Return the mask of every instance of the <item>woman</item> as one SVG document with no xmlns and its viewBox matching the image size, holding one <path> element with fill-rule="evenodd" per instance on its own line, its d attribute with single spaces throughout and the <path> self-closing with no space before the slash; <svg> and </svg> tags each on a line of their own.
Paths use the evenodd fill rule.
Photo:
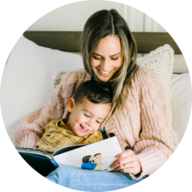
<svg viewBox="0 0 192 192">
<path fill-rule="evenodd" d="M 114 172 L 99 172 L 88 170 L 83 170 L 67 166 L 59 168 L 47 176 L 48 179 L 67 187 L 84 191 L 105 191 L 119 189 L 133 184 L 142 180 L 145 176 L 153 173 L 170 157 L 174 150 L 172 127 L 170 121 L 162 88 L 159 82 L 151 71 L 137 66 L 136 61 L 137 48 L 133 37 L 126 23 L 116 10 L 103 10 L 95 13 L 88 19 L 84 27 L 81 44 L 81 50 L 83 55 L 84 69 L 79 70 L 67 73 L 62 79 L 47 104 L 23 120 L 16 132 L 15 137 L 15 142 L 17 146 L 28 147 L 35 147 L 37 142 L 43 133 L 46 123 L 53 119 L 65 118 L 67 115 L 67 102 L 79 85 L 83 82 L 92 79 L 109 83 L 112 87 L 113 91 L 113 103 L 111 113 L 106 121 L 105 128 L 107 135 L 115 134 L 119 142 L 123 152 L 117 156 L 117 160 L 112 166 Z"/>
</svg>

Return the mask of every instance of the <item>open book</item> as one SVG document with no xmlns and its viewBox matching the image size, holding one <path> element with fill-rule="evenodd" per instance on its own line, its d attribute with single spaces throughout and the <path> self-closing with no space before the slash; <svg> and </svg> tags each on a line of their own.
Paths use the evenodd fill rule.
<svg viewBox="0 0 192 192">
<path fill-rule="evenodd" d="M 115 156 L 122 152 L 121 148 L 118 142 L 115 136 L 95 143 L 84 145 L 85 144 L 69 146 L 61 148 L 54 152 L 52 156 L 45 152 L 41 150 L 34 148 L 26 148 L 16 147 L 16 148 L 20 154 L 25 160 L 29 165 L 42 175 L 46 176 L 58 167 L 63 165 L 67 165 L 76 167 L 84 169 L 89 169 L 99 171 L 110 171 L 111 169 L 110 167 L 116 160 Z"/>
</svg>

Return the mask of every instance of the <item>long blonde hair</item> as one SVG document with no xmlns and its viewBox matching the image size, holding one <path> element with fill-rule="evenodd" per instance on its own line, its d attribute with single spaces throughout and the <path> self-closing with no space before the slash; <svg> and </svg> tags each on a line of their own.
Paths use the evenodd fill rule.
<svg viewBox="0 0 192 192">
<path fill-rule="evenodd" d="M 84 65 L 85 70 L 91 75 L 93 75 L 91 68 L 90 61 L 90 57 L 96 48 L 101 39 L 107 36 L 112 35 L 117 36 L 120 40 L 123 51 L 123 62 L 121 67 L 119 71 L 108 81 L 111 85 L 113 90 L 113 96 L 112 109 L 108 117 L 114 114 L 116 109 L 120 109 L 123 104 L 123 98 L 125 91 L 127 91 L 131 85 L 131 81 L 138 68 L 136 62 L 137 52 L 137 48 L 136 43 L 130 31 L 128 26 L 124 20 L 121 16 L 116 10 L 112 9 L 113 10 L 102 10 L 97 12 L 90 16 L 85 24 L 82 35 L 80 47 L 82 53 Z"/>
</svg>

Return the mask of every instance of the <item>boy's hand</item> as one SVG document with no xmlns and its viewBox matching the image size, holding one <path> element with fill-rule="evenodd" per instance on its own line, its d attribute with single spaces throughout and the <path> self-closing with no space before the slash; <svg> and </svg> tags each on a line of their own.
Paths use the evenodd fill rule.
<svg viewBox="0 0 192 192">
<path fill-rule="evenodd" d="M 114 163 L 113 163 L 111 167 L 114 171 L 121 170 L 123 172 L 127 173 L 131 173 L 135 175 L 141 172 L 142 168 L 141 167 L 140 161 L 139 160 L 133 151 L 134 150 L 128 149 L 121 153 L 116 156 L 116 157 L 118 160 Z"/>
</svg>

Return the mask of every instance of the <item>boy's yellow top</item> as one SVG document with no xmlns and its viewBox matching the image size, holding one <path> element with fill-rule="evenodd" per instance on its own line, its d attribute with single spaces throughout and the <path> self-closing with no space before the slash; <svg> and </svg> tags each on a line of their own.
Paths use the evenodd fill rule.
<svg viewBox="0 0 192 192">
<path fill-rule="evenodd" d="M 100 131 L 96 131 L 95 133 L 81 137 L 74 134 L 66 125 L 66 124 L 68 120 L 66 117 L 66 119 L 54 120 L 51 121 L 46 125 L 45 132 L 41 138 L 38 142 L 36 147 L 39 149 L 40 149 L 49 153 L 53 153 L 58 149 L 66 146 L 82 144 L 86 144 L 93 143 L 103 140 L 103 139 L 102 135 Z"/>
</svg>

